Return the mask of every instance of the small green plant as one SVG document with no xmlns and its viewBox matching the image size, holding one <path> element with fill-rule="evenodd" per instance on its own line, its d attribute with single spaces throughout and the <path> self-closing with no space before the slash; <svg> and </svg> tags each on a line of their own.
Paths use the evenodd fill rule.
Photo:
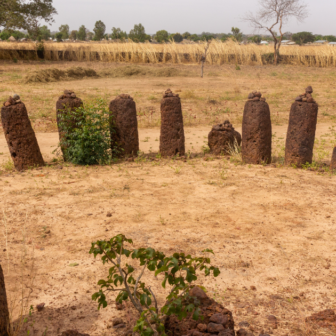
<svg viewBox="0 0 336 336">
<path fill-rule="evenodd" d="M 14 164 L 12 160 L 10 159 L 7 160 L 7 161 L 2 164 L 3 169 L 6 171 L 13 171 L 14 169 Z"/>
<path fill-rule="evenodd" d="M 210 152 L 210 148 L 208 146 L 204 145 L 203 144 L 202 149 L 204 156 L 205 154 Z"/>
<path fill-rule="evenodd" d="M 242 69 L 240 67 L 237 63 L 235 69 L 238 71 Z"/>
<path fill-rule="evenodd" d="M 60 115 L 61 120 L 60 125 L 60 131 L 65 135 L 61 137 L 60 146 L 63 150 L 66 160 L 75 164 L 85 165 L 102 164 L 106 164 L 110 163 L 113 156 L 119 150 L 115 148 L 111 149 L 110 124 L 110 118 L 109 111 L 105 108 L 106 102 L 100 98 L 91 103 L 84 104 L 84 106 Z"/>
<path fill-rule="evenodd" d="M 176 174 L 180 174 L 181 172 L 182 167 L 180 166 L 176 166 L 178 167 L 170 167 L 174 172 Z"/>
<path fill-rule="evenodd" d="M 126 238 L 122 233 L 106 241 L 93 242 L 90 251 L 96 258 L 100 254 L 103 264 L 111 263 L 113 267 L 109 268 L 107 280 L 102 279 L 97 282 L 101 289 L 92 295 L 92 300 L 98 300 L 98 308 L 108 306 L 106 294 L 113 292 L 117 292 L 116 302 L 120 304 L 124 301 L 130 301 L 140 315 L 133 330 L 143 336 L 151 336 L 155 334 L 165 335 L 164 321 L 166 316 L 174 315 L 181 319 L 191 313 L 194 320 L 198 320 L 200 312 L 200 303 L 198 299 L 189 295 L 189 291 L 194 287 L 193 283 L 197 280 L 197 272 L 204 271 L 205 277 L 213 274 L 216 278 L 220 273 L 219 269 L 211 265 L 209 257 L 194 257 L 180 253 L 175 253 L 171 256 L 167 256 L 163 253 L 151 248 L 132 249 L 133 240 Z M 171 286 L 169 294 L 166 298 L 165 303 L 160 309 L 158 305 L 157 297 L 153 292 L 150 286 L 141 280 L 147 270 L 151 272 L 155 272 L 155 276 L 163 275 L 162 287 Z M 127 262 L 130 258 L 137 262 L 140 266 L 135 268 Z M 204 250 L 203 253 L 213 253 L 213 250 Z M 135 274 L 136 269 L 140 270 Z"/>
<path fill-rule="evenodd" d="M 18 63 L 18 59 L 14 57 L 13 60 L 14 63 Z"/>
</svg>

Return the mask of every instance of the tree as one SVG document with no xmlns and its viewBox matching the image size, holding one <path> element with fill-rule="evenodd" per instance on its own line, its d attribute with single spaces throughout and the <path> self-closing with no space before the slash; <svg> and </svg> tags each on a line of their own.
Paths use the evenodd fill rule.
<svg viewBox="0 0 336 336">
<path fill-rule="evenodd" d="M 13 28 L 24 29 L 31 33 L 33 30 L 35 35 L 37 35 L 39 30 L 39 23 L 42 19 L 46 22 L 53 22 L 53 15 L 58 13 L 52 5 L 52 0 L 32 0 L 28 2 L 24 0 L 0 0 L 0 26 L 4 27 L 8 29 Z"/>
<path fill-rule="evenodd" d="M 106 29 L 106 27 L 104 23 L 100 20 L 95 23 L 95 28 L 93 29 L 94 33 L 95 34 L 93 39 L 97 41 L 99 41 L 103 39 Z"/>
<path fill-rule="evenodd" d="M 251 26 L 258 30 L 265 30 L 272 34 L 274 42 L 274 64 L 278 64 L 278 57 L 280 48 L 284 33 L 283 28 L 284 24 L 287 22 L 293 17 L 297 19 L 297 21 L 302 22 L 307 16 L 307 5 L 301 0 L 259 0 L 260 8 L 256 15 L 250 12 L 246 14 L 245 21 L 249 22 Z M 278 37 L 275 33 L 276 28 L 279 33 Z"/>
<path fill-rule="evenodd" d="M 151 39 L 150 36 L 145 33 L 145 29 L 141 23 L 137 24 L 139 25 L 134 25 L 134 28 L 130 31 L 129 36 L 129 38 L 133 40 L 135 42 L 144 42 Z"/>
<path fill-rule="evenodd" d="M 329 42 L 336 42 L 336 36 L 332 35 L 326 35 L 328 36 L 324 36 L 324 40 L 327 40 Z"/>
<path fill-rule="evenodd" d="M 84 41 L 86 38 L 86 29 L 84 25 L 83 25 L 79 27 L 77 34 L 77 39 L 81 41 Z"/>
<path fill-rule="evenodd" d="M 94 36 L 94 34 L 88 30 L 86 32 L 86 38 L 88 41 L 93 40 Z"/>
<path fill-rule="evenodd" d="M 76 30 L 72 30 L 69 37 L 71 40 L 76 40 L 78 35 L 78 31 Z"/>
<path fill-rule="evenodd" d="M 301 45 L 309 42 L 313 42 L 315 41 L 315 37 L 312 33 L 308 32 L 299 32 L 297 33 L 292 35 L 292 40 L 298 44 Z"/>
<path fill-rule="evenodd" d="M 51 33 L 47 26 L 45 25 L 41 27 L 40 26 L 39 33 L 39 37 L 43 40 L 47 40 L 51 37 Z"/>
<path fill-rule="evenodd" d="M 178 43 L 183 41 L 183 36 L 179 33 L 177 33 L 173 35 L 173 40 Z"/>
<path fill-rule="evenodd" d="M 251 38 L 247 39 L 253 43 L 258 44 L 260 44 L 261 40 L 262 40 L 261 36 L 257 35 L 250 37 Z"/>
<path fill-rule="evenodd" d="M 122 40 L 127 39 L 127 34 L 124 30 L 123 32 L 120 28 L 117 28 L 113 27 L 112 30 L 111 39 L 117 39 Z"/>
<path fill-rule="evenodd" d="M 200 40 L 200 38 L 197 34 L 193 34 L 188 38 L 191 40 L 195 42 Z"/>
<path fill-rule="evenodd" d="M 55 39 L 56 37 L 57 42 L 61 42 L 62 40 L 62 34 L 63 33 L 59 32 L 55 34 Z"/>
<path fill-rule="evenodd" d="M 233 37 L 233 39 L 238 42 L 241 42 L 243 37 L 243 35 L 239 28 L 234 27 L 233 26 L 231 30 Z"/>
<path fill-rule="evenodd" d="M 157 31 L 155 37 L 156 41 L 160 43 L 167 42 L 169 39 L 169 35 L 167 31 L 165 30 L 159 30 L 161 31 Z"/>
<path fill-rule="evenodd" d="M 191 35 L 189 32 L 186 32 L 182 34 L 183 38 L 185 39 L 189 39 Z"/>
<path fill-rule="evenodd" d="M 23 33 L 19 31 L 13 30 L 3 30 L 0 34 L 0 39 L 3 40 L 7 40 L 12 36 L 17 40 L 23 38 L 27 36 Z"/>
<path fill-rule="evenodd" d="M 212 34 L 207 34 L 203 33 L 201 37 L 201 39 L 206 41 L 210 41 L 216 37 Z"/>
<path fill-rule="evenodd" d="M 64 40 L 69 38 L 69 25 L 65 24 L 66 25 L 62 25 L 59 27 L 59 31 L 62 35 L 62 39 Z"/>
</svg>

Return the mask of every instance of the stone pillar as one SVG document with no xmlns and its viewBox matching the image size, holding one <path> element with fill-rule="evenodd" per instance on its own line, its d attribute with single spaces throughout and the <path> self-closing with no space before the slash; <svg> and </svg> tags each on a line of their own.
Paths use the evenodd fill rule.
<svg viewBox="0 0 336 336">
<path fill-rule="evenodd" d="M 2 271 L 1 263 L 0 266 L 0 336 L 9 336 L 8 330 L 9 324 L 9 314 L 7 298 L 5 286 L 3 270 Z"/>
<path fill-rule="evenodd" d="M 139 143 L 138 126 L 136 109 L 136 105 L 132 97 L 126 94 L 122 94 L 110 102 L 109 108 L 110 114 L 110 126 L 111 142 L 112 154 L 114 157 L 137 156 L 139 149 Z"/>
<path fill-rule="evenodd" d="M 312 163 L 313 153 L 318 111 L 318 106 L 311 95 L 313 91 L 311 87 L 308 87 L 305 93 L 297 97 L 295 102 L 292 104 L 289 118 L 289 122 L 286 141 L 285 156 L 285 164 L 290 165 L 294 164 L 299 167 L 307 163 Z"/>
<path fill-rule="evenodd" d="M 212 153 L 216 155 L 224 154 L 228 155 L 231 154 L 232 150 L 236 146 L 241 146 L 241 136 L 239 132 L 235 131 L 231 123 L 227 119 L 223 124 L 219 124 L 214 126 L 208 136 L 208 145 Z"/>
<path fill-rule="evenodd" d="M 336 147 L 334 147 L 334 148 L 331 161 L 330 170 L 332 171 L 336 171 Z"/>
<path fill-rule="evenodd" d="M 14 95 L 13 98 L 9 97 L 8 101 L 4 103 L 3 107 L 1 109 L 1 120 L 5 136 L 15 168 L 20 171 L 25 169 L 40 166 L 44 166 L 44 161 L 33 129 L 31 125 L 25 105 L 21 101 L 19 95 Z"/>
<path fill-rule="evenodd" d="M 272 129 L 269 106 L 266 102 L 266 99 L 262 97 L 261 93 L 255 91 L 250 93 L 244 109 L 242 129 L 242 156 L 243 162 L 252 164 L 271 163 L 272 141 Z"/>
<path fill-rule="evenodd" d="M 72 117 L 69 117 L 76 109 L 82 107 L 83 103 L 81 99 L 77 97 L 73 91 L 69 90 L 65 90 L 63 95 L 59 97 L 58 101 L 56 103 L 56 110 L 57 122 L 59 133 L 60 144 L 61 150 L 63 154 L 64 161 L 67 161 L 66 154 L 67 145 L 65 143 L 67 140 L 66 133 L 65 129 L 70 131 L 76 128 L 76 124 L 81 121 L 82 117 L 77 113 L 76 116 L 72 114 Z"/>
<path fill-rule="evenodd" d="M 165 93 L 161 102 L 161 122 L 160 145 L 160 152 L 162 156 L 173 156 L 179 154 L 179 156 L 185 155 L 185 141 L 182 110 L 181 101 L 178 94 L 173 94 L 169 88 Z"/>
</svg>

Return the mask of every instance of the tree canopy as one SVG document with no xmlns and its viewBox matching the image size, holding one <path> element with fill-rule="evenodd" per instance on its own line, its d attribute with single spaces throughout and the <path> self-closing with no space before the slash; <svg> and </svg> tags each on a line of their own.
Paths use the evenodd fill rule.
<svg viewBox="0 0 336 336">
<path fill-rule="evenodd" d="M 150 36 L 145 33 L 145 29 L 143 25 L 141 23 L 137 24 L 139 25 L 135 24 L 133 29 L 131 30 L 129 34 L 129 38 L 133 40 L 135 42 L 145 42 L 146 40 L 150 40 Z"/>
<path fill-rule="evenodd" d="M 313 42 L 315 41 L 315 37 L 312 33 L 308 32 L 299 32 L 297 33 L 292 35 L 292 40 L 298 44 L 301 45 L 309 42 Z"/>
<path fill-rule="evenodd" d="M 59 27 L 59 31 L 62 35 L 62 39 L 64 40 L 69 38 L 70 33 L 70 29 L 68 24 L 64 24 Z"/>
<path fill-rule="evenodd" d="M 86 29 L 84 25 L 81 25 L 78 30 L 77 35 L 77 39 L 83 41 L 86 39 Z"/>
<path fill-rule="evenodd" d="M 120 28 L 117 28 L 113 27 L 112 30 L 111 39 L 117 39 L 122 40 L 127 38 L 127 34 L 124 30 L 123 32 Z"/>
<path fill-rule="evenodd" d="M 232 27 L 231 31 L 233 36 L 233 39 L 238 42 L 241 42 L 243 37 L 243 35 L 239 28 L 235 27 Z"/>
<path fill-rule="evenodd" d="M 52 4 L 53 0 L 0 0 L 0 26 L 1 26 L 7 29 L 14 29 L 14 28 L 27 30 L 31 35 L 38 35 L 39 29 L 39 22 L 42 20 L 49 22 L 53 21 L 53 15 L 58 14 Z"/>
<path fill-rule="evenodd" d="M 94 36 L 94 40 L 98 41 L 102 40 L 105 34 L 106 28 L 105 24 L 100 20 L 95 23 L 95 28 L 93 30 L 95 35 Z"/>
<path fill-rule="evenodd" d="M 157 31 L 155 37 L 156 41 L 160 43 L 167 42 L 169 39 L 169 35 L 167 31 L 165 30 L 159 30 L 161 31 Z"/>
<path fill-rule="evenodd" d="M 183 40 L 183 36 L 179 33 L 177 33 L 173 35 L 173 40 L 176 42 L 182 42 Z"/>
</svg>

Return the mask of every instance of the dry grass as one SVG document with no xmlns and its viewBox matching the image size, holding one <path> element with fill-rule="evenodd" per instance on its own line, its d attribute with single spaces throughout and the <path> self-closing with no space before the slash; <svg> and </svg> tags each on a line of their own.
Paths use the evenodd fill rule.
<svg viewBox="0 0 336 336">
<path fill-rule="evenodd" d="M 242 114 L 248 93 L 254 90 L 260 90 L 265 96 L 270 107 L 273 125 L 283 125 L 287 123 L 290 107 L 295 98 L 308 84 L 314 87 L 314 96 L 319 105 L 318 123 L 336 122 L 335 106 L 336 100 L 334 86 L 336 74 L 331 68 L 320 68 L 283 65 L 276 66 L 240 66 L 241 70 L 236 70 L 234 65 L 206 65 L 204 79 L 200 78 L 200 66 L 183 64 L 150 64 L 142 65 L 118 63 L 86 62 L 27 62 L 19 61 L 18 63 L 8 62 L 0 62 L 0 101 L 4 101 L 10 95 L 18 92 L 26 106 L 35 130 L 41 132 L 57 130 L 55 119 L 55 103 L 62 92 L 68 88 L 74 90 L 78 96 L 86 102 L 99 97 L 106 99 L 107 107 L 109 101 L 121 93 L 128 93 L 133 97 L 137 105 L 139 127 L 148 128 L 160 126 L 160 102 L 163 92 L 168 88 L 179 94 L 182 100 L 185 126 L 213 125 L 228 119 L 237 127 L 242 123 Z M 50 71 L 67 74 L 79 67 L 99 75 L 94 77 L 60 77 L 58 81 L 48 83 L 45 74 Z M 28 85 L 24 81 L 30 81 L 31 75 L 34 82 Z"/>
<path fill-rule="evenodd" d="M 163 44 L 137 43 L 81 42 L 64 43 L 44 42 L 45 60 L 54 60 L 93 61 L 116 62 L 149 63 L 169 62 L 170 63 L 198 63 L 201 55 L 204 53 L 205 43 L 189 44 L 183 44 L 169 43 Z M 240 45 L 232 41 L 224 42 L 213 40 L 208 51 L 207 64 L 220 65 L 229 63 L 245 65 L 252 64 L 257 64 L 261 65 L 273 62 L 268 55 L 273 52 L 273 46 L 263 46 L 252 44 L 244 45 Z M 336 48 L 328 45 L 321 46 L 282 46 L 281 51 L 282 58 L 281 62 L 285 64 L 314 66 L 321 67 L 336 66 Z M 20 58 L 20 54 L 5 55 L 5 50 L 36 50 L 36 44 L 32 42 L 0 42 L 0 58 Z"/>
</svg>

